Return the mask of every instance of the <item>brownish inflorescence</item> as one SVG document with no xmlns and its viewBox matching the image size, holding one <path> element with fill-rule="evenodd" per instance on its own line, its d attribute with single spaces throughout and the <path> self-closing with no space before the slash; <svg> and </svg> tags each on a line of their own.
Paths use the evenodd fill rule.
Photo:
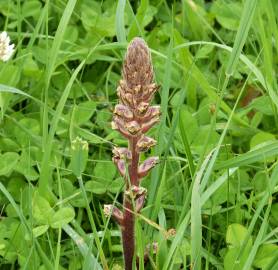
<svg viewBox="0 0 278 270">
<path fill-rule="evenodd" d="M 140 164 L 140 153 L 147 151 L 156 144 L 155 140 L 145 135 L 147 131 L 159 121 L 160 111 L 160 106 L 151 106 L 151 101 L 158 87 L 153 81 L 153 69 L 149 49 L 144 40 L 140 38 L 134 38 L 128 46 L 122 73 L 123 78 L 120 82 L 117 91 L 120 102 L 115 107 L 113 115 L 112 128 L 118 130 L 124 137 L 128 139 L 129 144 L 128 148 L 113 148 L 113 161 L 116 165 L 120 173 L 124 178 L 126 183 L 123 206 L 123 212 L 111 205 L 106 205 L 104 210 L 107 215 L 111 215 L 121 226 L 125 265 L 125 270 L 131 270 L 133 261 L 135 247 L 134 232 L 134 213 L 139 213 L 144 204 L 146 193 L 146 189 L 140 186 L 140 180 L 147 175 L 152 168 L 158 163 L 158 157 L 150 157 Z"/>
</svg>

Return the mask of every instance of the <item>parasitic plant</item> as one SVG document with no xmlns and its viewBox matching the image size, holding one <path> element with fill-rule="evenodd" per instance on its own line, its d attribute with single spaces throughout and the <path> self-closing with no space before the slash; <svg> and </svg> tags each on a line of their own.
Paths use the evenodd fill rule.
<svg viewBox="0 0 278 270">
<path fill-rule="evenodd" d="M 123 212 L 114 206 L 105 204 L 104 211 L 107 215 L 111 215 L 121 227 L 124 257 L 126 270 L 131 270 L 135 251 L 134 222 L 134 214 L 139 213 L 144 204 L 146 193 L 146 189 L 140 186 L 140 180 L 147 175 L 152 168 L 158 163 L 158 157 L 151 157 L 147 159 L 140 164 L 140 153 L 147 151 L 156 144 L 155 140 L 145 135 L 148 130 L 159 121 L 160 111 L 160 106 L 151 106 L 150 104 L 155 93 L 159 88 L 153 81 L 154 74 L 149 49 L 143 39 L 139 38 L 134 38 L 129 45 L 126 54 L 122 72 L 122 80 L 120 80 L 117 92 L 119 99 L 119 103 L 115 107 L 113 115 L 112 128 L 118 130 L 128 141 L 128 148 L 119 148 L 117 147 L 113 149 L 113 161 L 117 167 L 120 173 L 125 178 L 125 189 L 123 203 Z"/>
</svg>

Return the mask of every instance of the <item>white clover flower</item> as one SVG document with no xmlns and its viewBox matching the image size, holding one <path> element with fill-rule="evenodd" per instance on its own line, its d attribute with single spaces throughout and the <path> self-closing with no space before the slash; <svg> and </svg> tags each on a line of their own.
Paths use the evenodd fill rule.
<svg viewBox="0 0 278 270">
<path fill-rule="evenodd" d="M 10 59 L 14 51 L 14 44 L 8 44 L 10 43 L 10 39 L 6 32 L 5 31 L 0 34 L 0 59 L 5 62 Z"/>
</svg>

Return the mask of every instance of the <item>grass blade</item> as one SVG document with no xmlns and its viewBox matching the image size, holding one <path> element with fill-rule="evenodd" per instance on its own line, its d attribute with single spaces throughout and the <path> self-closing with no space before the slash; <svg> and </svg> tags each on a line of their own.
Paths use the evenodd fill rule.
<svg viewBox="0 0 278 270">
<path fill-rule="evenodd" d="M 167 111 L 169 92 L 171 77 L 172 58 L 173 44 L 173 39 L 171 39 L 168 49 L 168 56 L 165 63 L 165 75 L 163 85 L 161 100 L 161 113 L 162 113 L 159 126 L 158 129 L 158 145 L 155 151 L 156 151 L 156 155 L 161 155 L 163 150 L 164 142 L 165 138 L 165 134 Z M 158 166 L 153 169 L 151 176 L 151 181 L 149 189 L 149 194 L 148 205 L 150 205 L 154 204 L 156 192 L 157 192 L 158 188 L 160 172 L 160 166 Z M 165 161 L 162 161 L 162 168 L 163 166 Z"/>
<path fill-rule="evenodd" d="M 201 206 L 200 184 L 200 177 L 196 177 L 196 178 L 193 185 L 191 203 L 191 269 L 200 270 L 201 268 L 201 258 L 202 236 L 202 227 Z"/>
<path fill-rule="evenodd" d="M 116 14 L 116 33 L 118 42 L 125 43 L 126 41 L 125 25 L 124 20 L 126 0 L 119 0 L 117 5 Z"/>
<path fill-rule="evenodd" d="M 224 161 L 222 161 L 215 165 L 215 169 L 217 170 L 222 169 L 245 166 L 256 162 L 263 162 L 269 157 L 276 156 L 278 153 L 278 141 L 277 141 L 266 143 L 260 147 L 256 149 L 240 155 L 231 159 Z"/>
<path fill-rule="evenodd" d="M 52 146 L 54 137 L 57 127 L 59 121 L 64 107 L 72 86 L 77 76 L 85 63 L 85 60 L 83 60 L 76 69 L 72 75 L 61 97 L 57 106 L 57 108 L 52 121 L 51 126 L 47 140 L 45 151 L 43 158 L 41 167 L 41 171 L 39 185 L 39 191 L 43 194 L 47 194 L 51 189 L 52 181 L 50 180 L 51 178 L 51 169 L 49 166 L 49 161 L 52 149 Z"/>
<path fill-rule="evenodd" d="M 102 270 L 101 266 L 99 264 L 96 259 L 90 251 L 89 247 L 88 247 L 83 238 L 76 233 L 71 227 L 69 224 L 63 226 L 63 230 L 70 236 L 77 246 L 80 251 L 80 252 L 85 259 L 86 257 L 87 262 L 90 267 L 90 269 Z"/>
<path fill-rule="evenodd" d="M 231 76 L 234 72 L 239 59 L 240 54 L 244 45 L 246 41 L 249 30 L 254 16 L 257 4 L 257 0 L 246 0 L 244 4 L 243 12 L 241 16 L 241 19 L 239 28 L 237 32 L 233 48 L 230 59 L 229 60 L 226 72 L 227 76 Z"/>
</svg>

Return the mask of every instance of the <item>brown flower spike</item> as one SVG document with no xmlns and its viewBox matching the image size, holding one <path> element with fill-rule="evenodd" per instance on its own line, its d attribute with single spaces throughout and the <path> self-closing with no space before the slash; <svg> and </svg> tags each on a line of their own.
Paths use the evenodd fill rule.
<svg viewBox="0 0 278 270">
<path fill-rule="evenodd" d="M 124 205 L 123 213 L 118 209 L 106 209 L 118 223 L 122 229 L 122 236 L 125 264 L 125 270 L 132 270 L 132 265 L 135 247 L 134 232 L 134 212 L 140 212 L 144 204 L 146 194 L 146 190 L 140 187 L 140 179 L 146 176 L 149 172 L 158 162 L 158 157 L 151 157 L 140 164 L 140 153 L 147 151 L 156 144 L 155 140 L 145 135 L 146 132 L 159 121 L 160 111 L 160 106 L 150 106 L 152 98 L 159 87 L 153 81 L 153 70 L 149 48 L 143 39 L 137 37 L 132 40 L 128 47 L 123 67 L 122 74 L 123 79 L 119 83 L 117 91 L 119 102 L 115 107 L 113 117 L 112 128 L 118 130 L 124 137 L 128 139 L 129 144 L 129 148 L 114 148 L 113 153 L 114 155 L 113 160 L 117 167 L 120 173 L 124 178 L 126 182 L 123 205 Z"/>
</svg>

